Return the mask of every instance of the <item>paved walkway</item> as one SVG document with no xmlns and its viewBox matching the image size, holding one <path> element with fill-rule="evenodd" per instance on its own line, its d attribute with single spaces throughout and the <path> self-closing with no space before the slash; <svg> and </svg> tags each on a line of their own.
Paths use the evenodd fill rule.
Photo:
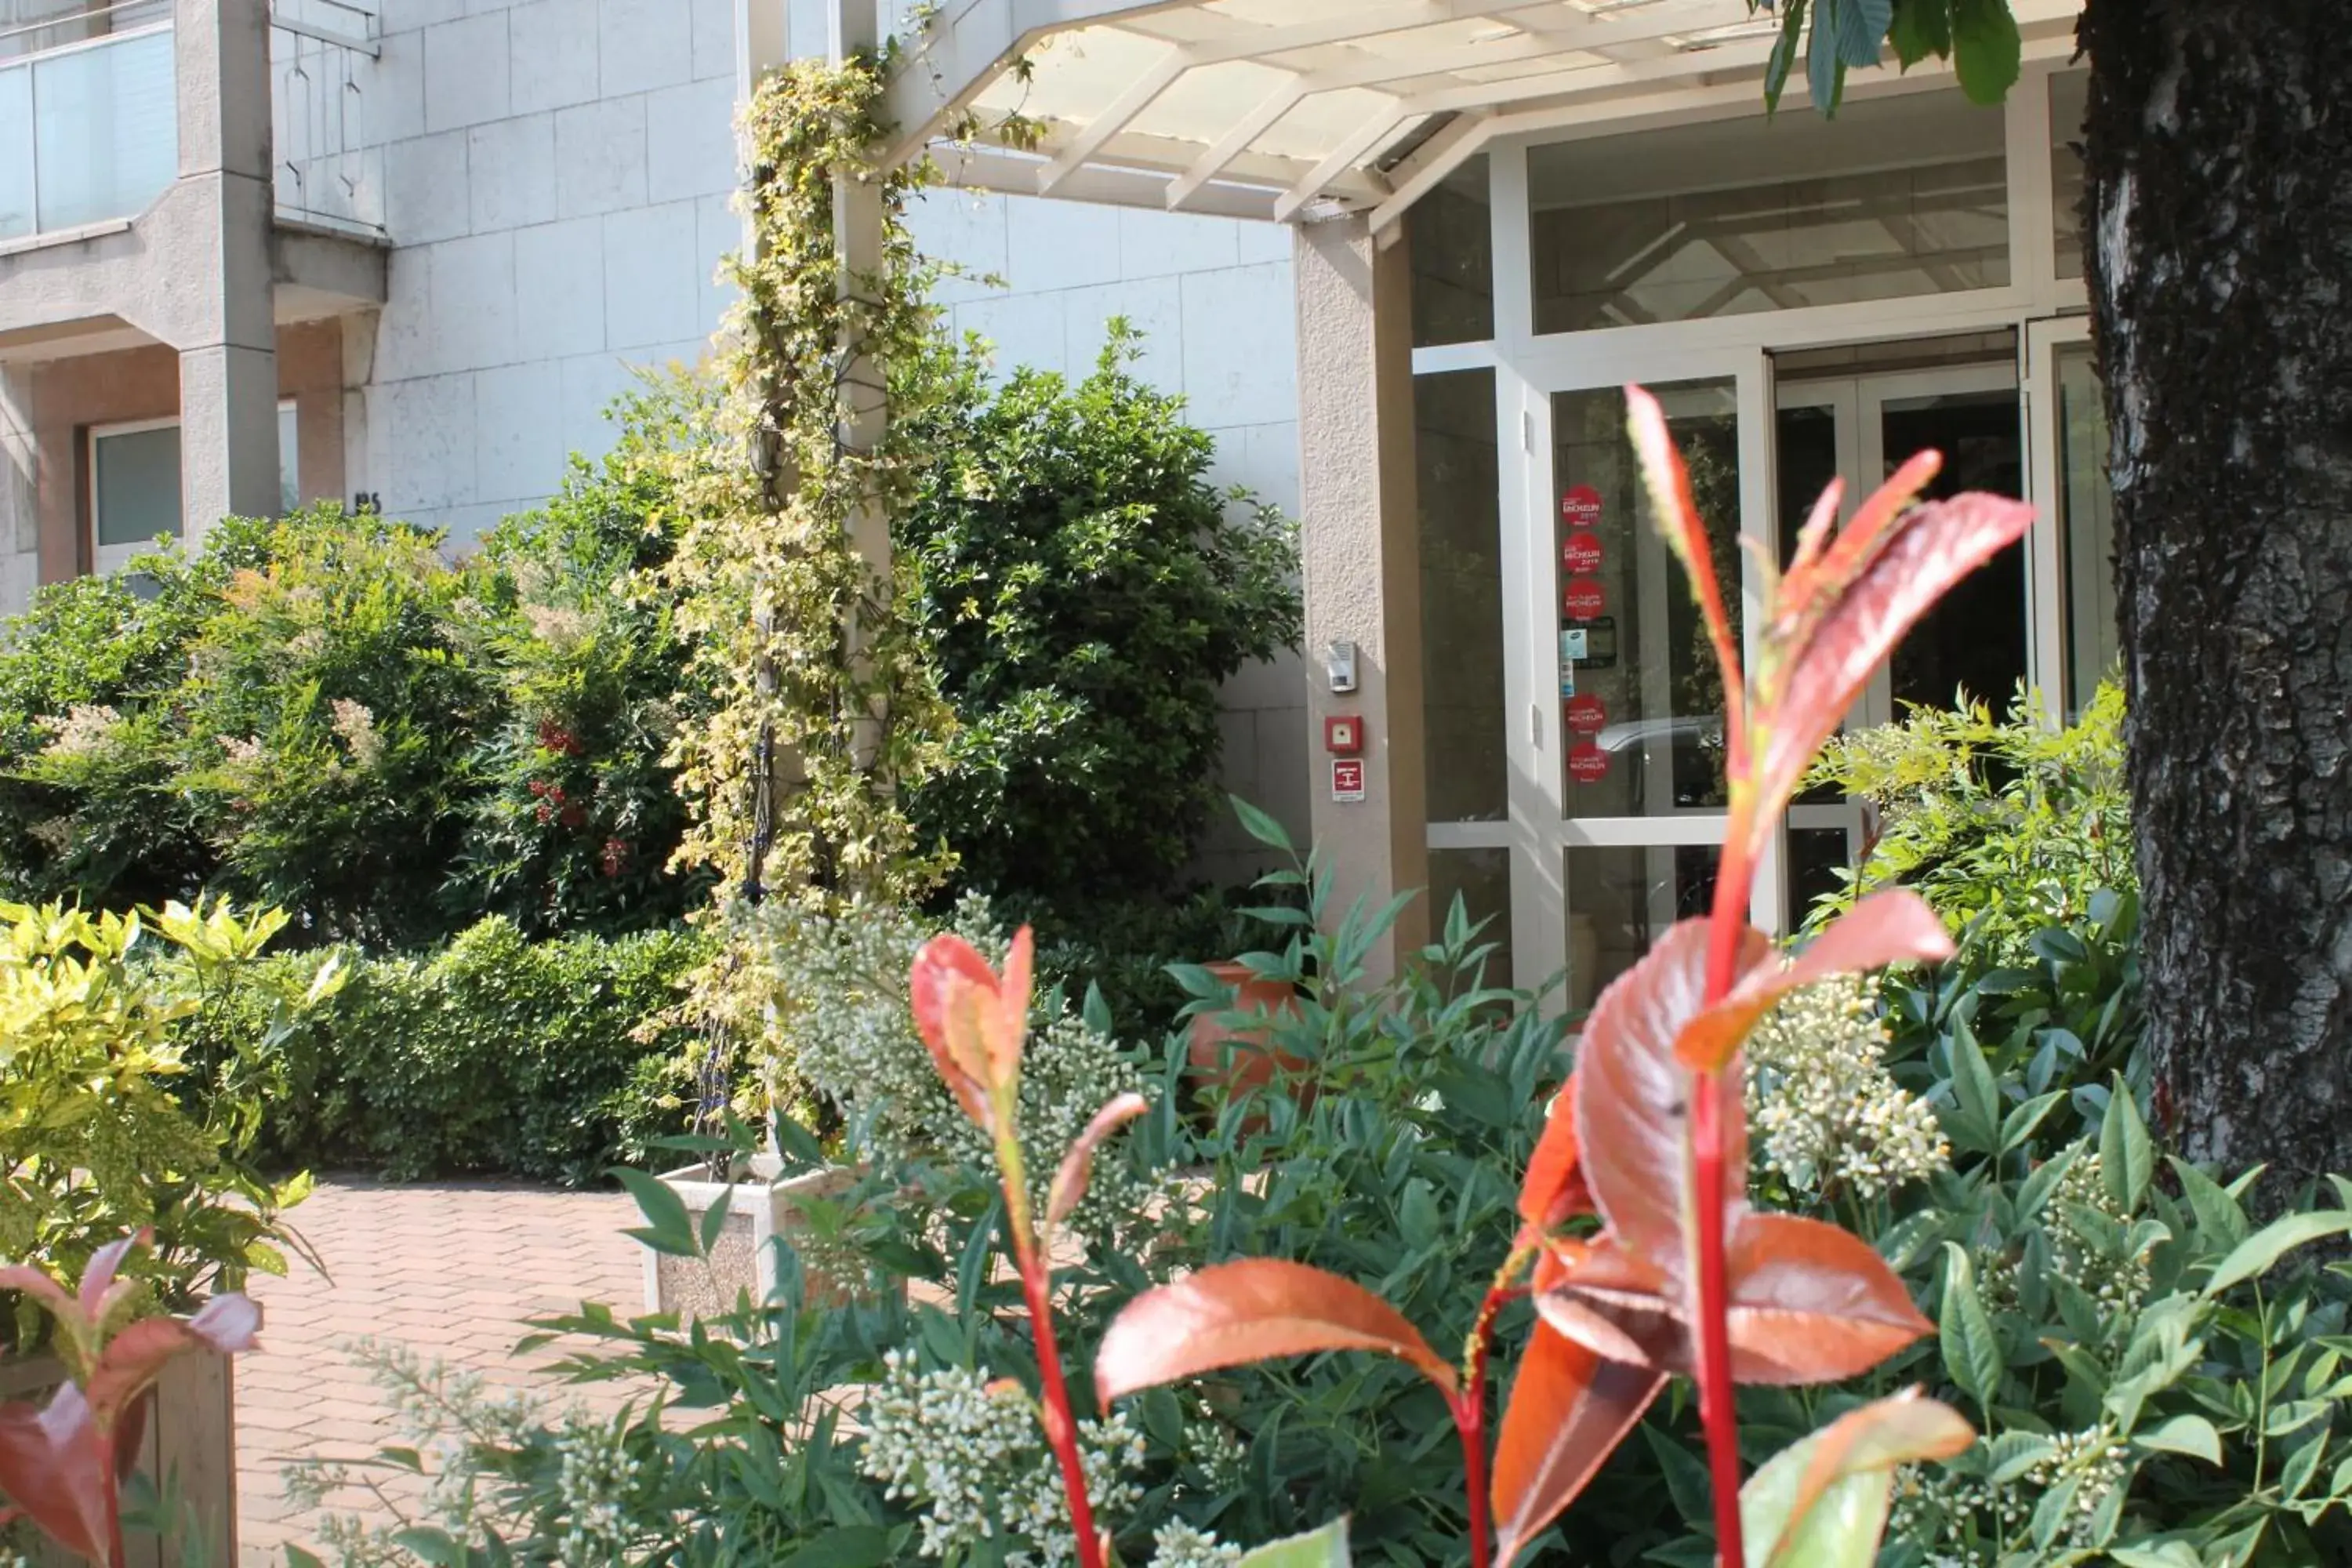
<svg viewBox="0 0 2352 1568">
<path fill-rule="evenodd" d="M 483 1373 L 505 1389 L 531 1387 L 527 1366 L 509 1357 L 529 1318 L 571 1310 L 584 1299 L 607 1302 L 626 1314 L 641 1310 L 643 1286 L 638 1248 L 619 1233 L 636 1219 L 626 1197 L 488 1184 L 392 1186 L 328 1181 L 293 1214 L 294 1224 L 326 1265 L 327 1277 L 297 1259 L 289 1279 L 257 1278 L 251 1289 L 267 1311 L 261 1347 L 237 1365 L 240 1557 L 246 1567 L 283 1563 L 286 1542 L 312 1542 L 312 1521 L 292 1514 L 282 1494 L 282 1468 L 290 1458 L 363 1456 L 398 1440 L 382 1393 L 345 1348 L 362 1338 L 403 1343 L 426 1356 Z M 621 1395 L 600 1388 L 605 1405 Z"/>
</svg>

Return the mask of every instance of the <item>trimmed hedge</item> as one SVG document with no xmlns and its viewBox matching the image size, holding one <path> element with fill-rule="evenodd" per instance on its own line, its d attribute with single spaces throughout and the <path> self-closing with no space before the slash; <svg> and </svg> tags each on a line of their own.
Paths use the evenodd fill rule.
<svg viewBox="0 0 2352 1568">
<path fill-rule="evenodd" d="M 291 1028 L 274 1051 L 279 1095 L 264 1114 L 263 1145 L 271 1158 L 325 1170 L 369 1169 L 394 1180 L 487 1173 L 587 1185 L 616 1163 L 647 1163 L 650 1140 L 683 1131 L 691 1108 L 681 1103 L 683 1040 L 675 1031 L 638 1032 L 677 999 L 681 981 L 708 951 L 701 938 L 677 928 L 609 939 L 583 936 L 532 942 L 507 920 L 492 916 L 429 957 L 368 959 L 347 948 L 272 960 L 309 969 L 339 961 L 352 971 L 341 991 Z"/>
</svg>

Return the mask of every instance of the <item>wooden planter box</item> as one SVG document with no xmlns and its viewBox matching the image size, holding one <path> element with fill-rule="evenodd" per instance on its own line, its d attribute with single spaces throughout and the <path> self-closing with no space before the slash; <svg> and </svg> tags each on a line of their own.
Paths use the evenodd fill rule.
<svg viewBox="0 0 2352 1568">
<path fill-rule="evenodd" d="M 830 1168 L 782 1178 L 780 1163 L 773 1155 L 755 1155 L 749 1173 L 734 1182 L 726 1220 L 708 1262 L 643 1250 L 645 1295 L 648 1312 L 676 1312 L 681 1320 L 731 1311 L 740 1292 L 748 1291 L 754 1305 L 766 1301 L 777 1283 L 777 1251 L 770 1243 L 779 1236 L 789 1236 L 799 1225 L 796 1202 L 834 1197 L 856 1184 L 859 1173 L 850 1168 Z M 706 1167 L 699 1164 L 664 1173 L 659 1179 L 677 1194 L 698 1224 L 730 1185 L 709 1179 Z M 847 1300 L 850 1292 L 811 1271 L 806 1281 L 814 1300 Z"/>
<path fill-rule="evenodd" d="M 237 1506 L 233 1360 L 204 1350 L 184 1353 L 165 1365 L 154 1392 L 136 1468 L 160 1489 L 169 1476 L 176 1484 L 181 1503 L 194 1508 L 202 1533 L 202 1551 L 189 1552 L 176 1529 L 168 1543 L 151 1535 L 131 1534 L 127 1543 L 130 1568 L 177 1568 L 184 1561 L 198 1561 L 215 1568 L 233 1568 L 237 1562 Z M 63 1366 L 50 1356 L 0 1360 L 0 1403 L 40 1402 L 64 1379 Z M 30 1562 L 37 1568 L 78 1568 L 83 1562 L 49 1543 L 36 1531 Z"/>
</svg>

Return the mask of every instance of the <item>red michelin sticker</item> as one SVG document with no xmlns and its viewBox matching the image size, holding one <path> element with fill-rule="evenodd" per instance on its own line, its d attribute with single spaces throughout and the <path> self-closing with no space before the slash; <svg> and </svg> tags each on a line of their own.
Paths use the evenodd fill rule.
<svg viewBox="0 0 2352 1568">
<path fill-rule="evenodd" d="M 1561 502 L 1561 515 L 1566 521 L 1576 527 L 1590 527 L 1599 523 L 1604 508 L 1600 494 L 1592 486 L 1580 484 L 1564 492 Z"/>
<path fill-rule="evenodd" d="M 1611 761 L 1609 753 L 1595 744 L 1587 742 L 1572 748 L 1567 756 L 1567 768 L 1570 777 L 1580 784 L 1598 784 L 1605 779 L 1610 772 Z"/>
<path fill-rule="evenodd" d="M 1582 736 L 1597 735 L 1606 725 L 1606 707 L 1599 697 L 1587 694 L 1574 697 L 1566 704 L 1566 716 L 1569 728 L 1571 733 Z"/>
<path fill-rule="evenodd" d="M 1563 568 L 1570 574 L 1582 574 L 1598 572 L 1603 562 L 1603 546 L 1598 535 L 1587 530 L 1578 530 L 1568 534 L 1562 547 Z"/>
<path fill-rule="evenodd" d="M 1605 597 L 1601 584 L 1596 578 L 1578 577 L 1569 582 L 1563 596 L 1563 605 L 1566 616 L 1572 621 L 1591 621 L 1599 618 L 1605 610 Z"/>
</svg>

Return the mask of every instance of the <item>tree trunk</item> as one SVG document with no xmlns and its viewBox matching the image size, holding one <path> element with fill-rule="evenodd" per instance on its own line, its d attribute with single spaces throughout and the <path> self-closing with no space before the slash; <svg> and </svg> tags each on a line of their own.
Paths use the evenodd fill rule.
<svg viewBox="0 0 2352 1568">
<path fill-rule="evenodd" d="M 2090 283 L 2110 426 L 2121 626 L 2130 710 L 2126 742 L 2146 910 L 2142 952 L 2158 1111 L 2192 1156 L 2232 1170 L 2268 1162 L 2273 1206 L 2302 1178 L 2352 1168 L 2352 29 L 2339 0 L 2089 0 L 2079 35 L 2092 60 L 2086 136 Z"/>
</svg>

